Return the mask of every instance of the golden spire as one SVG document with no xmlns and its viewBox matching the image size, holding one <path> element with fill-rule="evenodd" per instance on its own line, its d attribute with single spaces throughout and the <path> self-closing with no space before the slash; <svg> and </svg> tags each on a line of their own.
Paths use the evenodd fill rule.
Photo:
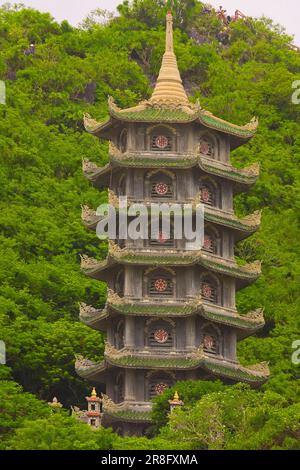
<svg viewBox="0 0 300 470">
<path fill-rule="evenodd" d="M 149 101 L 151 104 L 166 105 L 188 105 L 189 103 L 188 98 L 184 89 L 178 68 L 175 54 L 173 48 L 173 20 L 171 12 L 168 12 L 166 16 L 166 45 L 165 52 L 163 56 L 161 68 L 153 94 Z"/>
<path fill-rule="evenodd" d="M 97 397 L 97 393 L 95 388 L 94 386 L 91 394 L 91 397 Z"/>
<path fill-rule="evenodd" d="M 173 401 L 179 401 L 179 396 L 177 391 L 175 391 L 173 399 Z"/>
</svg>

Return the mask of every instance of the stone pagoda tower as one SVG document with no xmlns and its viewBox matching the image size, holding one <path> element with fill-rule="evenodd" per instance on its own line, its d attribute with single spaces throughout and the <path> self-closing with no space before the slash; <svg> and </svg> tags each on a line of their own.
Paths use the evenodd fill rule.
<svg viewBox="0 0 300 470">
<path fill-rule="evenodd" d="M 107 259 L 103 262 L 82 255 L 82 272 L 91 277 L 108 283 L 108 294 L 106 306 L 102 311 L 82 303 L 79 317 L 87 326 L 106 332 L 107 338 L 104 360 L 97 364 L 79 357 L 76 363 L 77 373 L 85 379 L 105 385 L 107 396 L 103 403 L 103 422 L 113 426 L 120 432 L 142 433 L 150 419 L 151 399 L 179 380 L 221 378 L 227 383 L 243 381 L 256 386 L 265 381 L 269 373 L 265 363 L 246 367 L 239 364 L 236 355 L 236 342 L 258 331 L 264 324 L 262 310 L 257 310 L 241 316 L 236 309 L 235 297 L 236 291 L 254 282 L 260 274 L 260 263 L 237 265 L 234 256 L 235 243 L 249 236 L 259 228 L 261 214 L 255 213 L 239 220 L 233 212 L 233 196 L 247 189 L 256 182 L 259 172 L 258 164 L 242 169 L 234 168 L 230 163 L 230 151 L 244 144 L 255 134 L 258 122 L 254 119 L 246 126 L 239 126 L 225 121 L 189 101 L 183 86 L 173 48 L 172 14 L 168 12 L 166 20 L 166 47 L 158 79 L 151 98 L 129 109 L 121 109 L 109 98 L 109 117 L 103 122 L 98 122 L 86 114 L 84 123 L 87 131 L 97 137 L 109 141 L 109 163 L 101 168 L 85 159 L 83 163 L 84 174 L 99 190 L 109 186 L 109 202 L 118 208 L 118 197 L 127 195 L 129 205 L 139 202 L 149 205 L 154 202 L 205 204 L 205 233 L 203 247 L 197 251 L 190 251 L 188 240 L 167 239 L 161 231 L 155 239 L 110 241 Z M 94 230 L 100 217 L 93 210 L 84 205 L 82 216 L 84 224 Z"/>
</svg>

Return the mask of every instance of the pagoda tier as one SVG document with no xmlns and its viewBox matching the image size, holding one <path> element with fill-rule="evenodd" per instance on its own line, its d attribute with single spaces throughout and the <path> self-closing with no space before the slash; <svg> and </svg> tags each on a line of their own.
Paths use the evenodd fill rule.
<svg viewBox="0 0 300 470">
<path fill-rule="evenodd" d="M 204 207 L 204 244 L 195 251 L 188 240 L 174 238 L 172 216 L 170 237 L 161 231 L 152 239 L 132 239 L 109 241 L 107 259 L 99 261 L 84 254 L 81 258 L 81 268 L 83 273 L 96 280 L 104 280 L 108 286 L 108 298 L 102 310 L 84 304 L 80 305 L 80 320 L 89 327 L 106 332 L 107 342 L 103 361 L 96 363 L 79 357 L 76 362 L 76 370 L 80 377 L 99 382 L 105 386 L 108 398 L 104 407 L 103 422 L 123 432 L 142 433 L 150 419 L 151 399 L 180 380 L 189 380 L 222 378 L 226 383 L 241 381 L 257 386 L 264 382 L 270 373 L 266 364 L 243 366 L 238 361 L 236 353 L 237 342 L 265 327 L 261 308 L 242 316 L 236 309 L 236 291 L 253 283 L 261 273 L 260 261 L 245 264 L 237 263 L 234 256 L 235 243 L 249 236 L 259 228 L 261 215 L 258 211 L 240 219 L 233 212 L 233 196 L 252 187 L 259 175 L 259 166 L 255 164 L 243 169 L 236 168 L 230 164 L 230 151 L 246 143 L 256 133 L 257 119 L 244 126 L 232 124 L 213 115 L 196 104 L 190 103 L 184 90 L 173 49 L 172 15 L 167 13 L 166 48 L 156 86 L 151 97 L 133 108 L 120 110 L 110 97 L 108 105 L 109 117 L 101 123 L 86 115 L 84 121 L 86 130 L 95 136 L 109 140 L 109 163 L 101 168 L 87 160 L 83 160 L 83 173 L 98 190 L 109 186 L 108 199 L 118 217 L 120 196 L 126 196 L 128 208 L 137 203 L 143 203 L 150 213 L 154 203 L 165 203 L 164 210 L 174 204 L 189 204 L 192 218 L 200 202 Z M 82 209 L 82 220 L 87 228 L 95 229 L 101 218 L 96 211 L 84 205 Z"/>
<path fill-rule="evenodd" d="M 207 269 L 213 272 L 232 277 L 237 280 L 236 285 L 238 289 L 249 285 L 257 279 L 261 273 L 261 265 L 260 261 L 238 266 L 235 261 L 211 254 L 203 250 L 193 251 L 169 249 L 164 251 L 152 249 L 144 250 L 137 249 L 131 250 L 117 247 L 114 251 L 110 251 L 106 260 L 98 261 L 85 255 L 81 256 L 81 267 L 83 272 L 94 279 L 108 281 L 111 273 L 111 269 L 126 265 L 137 266 L 157 266 L 174 268 L 179 267 L 199 266 Z"/>
<path fill-rule="evenodd" d="M 85 129 L 90 133 L 100 138 L 110 140 L 119 122 L 125 123 L 158 123 L 165 124 L 174 123 L 182 125 L 189 124 L 197 124 L 202 126 L 207 129 L 218 131 L 229 137 L 231 149 L 234 149 L 245 143 L 254 136 L 258 126 L 258 122 L 255 117 L 247 124 L 243 126 L 239 126 L 228 122 L 215 116 L 207 110 L 201 108 L 198 103 L 194 104 L 183 105 L 171 103 L 167 104 L 163 103 L 154 104 L 149 101 L 145 101 L 136 107 L 125 109 L 118 108 L 110 96 L 108 103 L 109 117 L 101 122 L 96 121 L 86 114 L 84 118 Z"/>
<path fill-rule="evenodd" d="M 99 363 L 95 363 L 82 358 L 77 359 L 76 364 L 76 372 L 83 378 L 96 382 L 101 382 L 110 369 L 126 369 L 141 370 L 143 373 L 148 370 L 165 371 L 169 371 L 180 370 L 181 372 L 190 371 L 204 370 L 210 374 L 223 377 L 229 380 L 237 381 L 238 380 L 252 384 L 259 385 L 266 381 L 269 375 L 268 365 L 265 363 L 256 364 L 252 366 L 245 367 L 238 363 L 224 360 L 224 359 L 207 355 L 201 350 L 197 350 L 190 352 L 180 351 L 175 354 L 154 355 L 149 353 L 149 351 L 136 351 L 128 349 L 116 350 L 111 346 L 107 345 L 105 355 L 105 359 Z M 192 378 L 197 378 L 197 372 L 189 376 Z M 187 379 L 190 374 L 185 374 Z M 198 377 L 201 378 L 201 371 Z"/>
<path fill-rule="evenodd" d="M 174 151 L 166 157 L 163 152 L 158 152 L 153 156 L 150 151 L 142 150 L 138 152 L 128 151 L 124 154 L 119 150 L 111 142 L 109 151 L 110 162 L 103 167 L 98 167 L 95 163 L 91 162 L 87 159 L 83 159 L 83 171 L 85 176 L 89 180 L 99 189 L 107 187 L 112 175 L 119 176 L 125 171 L 130 168 L 143 169 L 168 169 L 193 170 L 197 169 L 205 174 L 212 175 L 232 181 L 234 194 L 245 191 L 255 183 L 259 175 L 259 164 L 255 163 L 243 169 L 239 169 L 233 166 L 229 163 L 210 159 L 199 153 L 200 149 L 196 148 L 191 154 L 179 154 Z"/>
<path fill-rule="evenodd" d="M 236 242 L 248 237 L 259 229 L 261 218 L 261 212 L 257 211 L 243 218 L 238 218 L 231 212 L 224 211 L 214 207 L 205 207 L 204 218 L 206 225 L 210 222 L 219 226 L 231 229 L 234 236 L 234 241 Z M 95 230 L 98 223 L 102 217 L 97 215 L 96 211 L 85 205 L 82 208 L 82 219 L 84 224 L 87 228 Z M 113 201 L 109 196 L 109 202 L 115 206 L 118 211 L 118 199 Z M 199 203 L 199 196 L 197 195 L 193 201 L 186 201 L 186 203 Z M 150 198 L 149 200 L 144 200 L 144 203 L 147 207 L 151 202 Z M 131 203 L 142 202 L 140 201 L 133 201 L 129 199 L 128 202 L 130 206 Z M 180 201 L 182 205 L 184 202 Z M 170 203 L 176 202 L 175 200 Z"/>
<path fill-rule="evenodd" d="M 88 326 L 97 330 L 104 331 L 108 331 L 111 321 L 120 320 L 126 316 L 143 317 L 147 318 L 151 317 L 164 318 L 179 318 L 192 317 L 196 315 L 210 321 L 223 325 L 227 325 L 236 329 L 237 335 L 237 340 L 243 339 L 261 329 L 265 325 L 262 308 L 241 316 L 234 308 L 224 307 L 207 303 L 200 297 L 188 300 L 171 300 L 158 304 L 154 300 L 145 299 L 138 301 L 121 297 L 114 293 L 109 292 L 106 304 L 103 309 L 97 309 L 84 303 L 80 304 L 80 312 L 79 317 L 82 322 Z"/>
</svg>

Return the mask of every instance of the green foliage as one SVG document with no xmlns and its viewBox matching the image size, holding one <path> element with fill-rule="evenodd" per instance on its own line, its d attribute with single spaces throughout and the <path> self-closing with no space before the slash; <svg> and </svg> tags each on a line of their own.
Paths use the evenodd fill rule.
<svg viewBox="0 0 300 470">
<path fill-rule="evenodd" d="M 83 111 L 100 119 L 107 114 L 107 95 L 112 95 L 121 107 L 130 106 L 149 96 L 164 48 L 164 28 L 165 2 L 158 0 L 137 0 L 119 7 L 120 16 L 110 19 L 106 13 L 97 11 L 79 28 L 73 28 L 66 22 L 59 24 L 47 14 L 21 7 L 1 7 L 0 12 L 0 80 L 6 81 L 7 105 L 0 105 L 0 206 L 0 336 L 7 344 L 8 367 L 0 366 L 0 407 L 2 413 L 0 431 L 6 448 L 110 448 L 113 439 L 115 448 L 223 448 L 299 448 L 299 367 L 291 363 L 292 341 L 299 338 L 300 172 L 300 107 L 291 103 L 292 83 L 300 76 L 300 54 L 289 47 L 290 38 L 268 20 L 242 20 L 231 24 L 229 43 L 225 48 L 216 38 L 223 26 L 213 13 L 203 13 L 201 1 L 177 0 L 174 7 L 176 29 L 174 41 L 182 78 L 192 100 L 200 99 L 201 105 L 220 117 L 239 124 L 247 123 L 253 115 L 259 115 L 260 125 L 257 136 L 248 144 L 232 154 L 232 162 L 239 168 L 258 161 L 261 165 L 261 177 L 255 187 L 235 200 L 236 214 L 241 215 L 263 208 L 262 228 L 253 238 L 243 241 L 237 248 L 237 255 L 249 261 L 259 258 L 263 260 L 263 275 L 256 283 L 238 293 L 238 307 L 242 313 L 261 306 L 265 308 L 266 326 L 258 335 L 242 341 L 239 346 L 239 359 L 246 364 L 266 360 L 270 362 L 272 376 L 261 392 L 223 386 L 217 382 L 181 383 L 176 386 L 186 405 L 167 422 L 167 401 L 174 389 L 157 398 L 153 413 L 158 428 L 165 425 L 154 439 L 117 438 L 108 433 L 94 432 L 61 413 L 52 417 L 47 406 L 37 398 L 49 401 L 55 394 L 65 406 L 83 403 L 87 387 L 74 373 L 74 355 L 79 353 L 98 360 L 103 352 L 103 337 L 78 322 L 78 302 L 82 301 L 97 307 L 103 306 L 105 299 L 105 285 L 82 276 L 79 269 L 79 254 L 86 253 L 99 259 L 105 255 L 105 246 L 80 223 L 80 206 L 84 203 L 96 208 L 107 196 L 95 190 L 81 176 L 81 158 L 86 157 L 100 165 L 107 162 L 107 146 L 85 132 L 82 123 Z M 37 53 L 27 56 L 23 52 L 34 41 Z M 185 423 L 196 425 L 196 434 L 190 431 Z M 24 388 L 24 392 L 11 379 L 18 381 Z M 177 430 L 181 441 L 173 441 Z M 8 393 L 15 399 L 8 403 Z"/>
<path fill-rule="evenodd" d="M 101 428 L 97 430 L 92 429 L 84 423 L 81 423 L 74 418 L 66 416 L 60 413 L 55 413 L 47 419 L 43 418 L 32 421 L 28 420 L 24 422 L 23 426 L 16 431 L 15 436 L 11 439 L 9 449 L 12 450 L 102 450 L 108 450 L 112 448 L 112 444 L 116 437 L 111 430 Z"/>
<path fill-rule="evenodd" d="M 193 449 L 278 449 L 299 448 L 300 423 L 299 418 L 299 404 L 287 406 L 287 402 L 275 393 L 268 392 L 264 394 L 252 390 L 243 384 L 238 384 L 220 392 L 207 394 L 190 409 L 186 410 L 182 409 L 174 411 L 170 417 L 168 429 L 164 430 L 165 437 L 171 436 L 180 442 L 184 442 Z"/>
<path fill-rule="evenodd" d="M 25 419 L 29 419 L 34 420 L 40 418 L 49 417 L 51 414 L 51 410 L 49 406 L 45 404 L 29 393 L 24 393 L 21 386 L 14 382 L 6 379 L 3 373 L 1 375 L 0 398 L 0 435 L 1 433 L 0 449 L 5 449 L 11 435 L 15 430 L 22 426 Z M 6 369 L 1 367 L 0 372 Z"/>
<path fill-rule="evenodd" d="M 219 381 L 191 381 L 177 382 L 175 387 L 170 388 L 166 390 L 160 395 L 156 396 L 153 402 L 152 419 L 155 424 L 155 431 L 159 430 L 161 427 L 167 424 L 170 407 L 168 401 L 173 398 L 175 391 L 179 393 L 180 398 L 187 404 L 191 406 L 203 396 L 207 394 L 221 390 L 223 390 L 225 386 Z"/>
</svg>

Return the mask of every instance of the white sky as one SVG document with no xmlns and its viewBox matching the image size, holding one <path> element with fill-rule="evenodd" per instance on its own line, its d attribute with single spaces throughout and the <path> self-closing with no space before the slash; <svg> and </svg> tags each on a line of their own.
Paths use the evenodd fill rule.
<svg viewBox="0 0 300 470">
<path fill-rule="evenodd" d="M 230 15 L 234 13 L 235 9 L 239 9 L 248 16 L 259 17 L 263 15 L 270 17 L 276 22 L 284 26 L 289 34 L 295 36 L 295 43 L 300 46 L 300 0 L 252 0 L 248 1 L 244 0 L 206 0 L 205 3 L 209 3 L 215 7 L 222 5 Z M 98 8 L 113 10 L 122 1 L 116 0 L 16 0 L 10 0 L 11 3 L 22 3 L 26 5 L 40 10 L 49 12 L 59 21 L 66 19 L 73 25 L 77 24 L 92 10 Z M 6 2 L 8 0 L 0 0 L 0 5 Z"/>
</svg>

